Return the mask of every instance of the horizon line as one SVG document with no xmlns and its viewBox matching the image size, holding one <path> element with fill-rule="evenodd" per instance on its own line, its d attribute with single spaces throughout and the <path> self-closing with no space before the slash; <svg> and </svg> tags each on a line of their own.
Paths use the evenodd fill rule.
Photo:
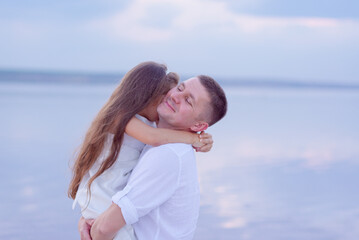
<svg viewBox="0 0 359 240">
<path fill-rule="evenodd" d="M 80 84 L 91 83 L 100 83 L 107 84 L 119 82 L 125 74 L 124 72 L 109 72 L 111 71 L 96 72 L 76 70 L 54 70 L 22 69 L 10 69 L 0 68 L 0 82 L 46 83 L 76 83 Z M 265 87 L 314 88 L 330 88 L 353 89 L 359 89 L 359 83 L 352 82 L 326 81 L 314 81 L 293 79 L 287 78 L 288 79 L 269 77 L 245 77 L 215 77 L 219 82 L 226 85 L 235 86 L 258 87 Z"/>
</svg>

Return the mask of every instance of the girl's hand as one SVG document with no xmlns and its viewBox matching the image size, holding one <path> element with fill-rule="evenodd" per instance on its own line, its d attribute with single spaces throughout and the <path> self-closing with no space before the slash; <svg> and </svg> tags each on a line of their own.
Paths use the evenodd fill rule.
<svg viewBox="0 0 359 240">
<path fill-rule="evenodd" d="M 80 233 L 81 240 L 92 240 L 91 235 L 90 237 L 90 232 L 92 225 L 93 224 L 95 220 L 93 219 L 86 219 L 82 217 L 81 217 L 78 224 L 78 229 Z"/>
<path fill-rule="evenodd" d="M 202 132 L 202 133 L 198 135 L 199 141 L 197 145 L 197 143 L 193 144 L 193 148 L 198 152 L 206 152 L 210 151 L 213 145 L 213 142 L 212 135 L 208 133 Z"/>
</svg>

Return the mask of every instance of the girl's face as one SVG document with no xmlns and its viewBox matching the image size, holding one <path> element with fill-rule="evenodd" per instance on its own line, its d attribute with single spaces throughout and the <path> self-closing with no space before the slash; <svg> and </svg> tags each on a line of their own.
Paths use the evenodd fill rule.
<svg viewBox="0 0 359 240">
<path fill-rule="evenodd" d="M 167 93 L 162 96 L 160 96 L 156 99 L 152 101 L 148 107 L 147 105 L 146 111 L 147 119 L 153 122 L 158 121 L 159 117 L 157 112 L 157 108 L 160 103 L 161 103 L 163 99 L 166 95 Z M 171 89 L 177 87 L 177 85 L 176 84 L 172 84 L 171 87 Z"/>
<path fill-rule="evenodd" d="M 146 113 L 146 117 L 148 120 L 153 122 L 158 121 L 158 117 L 157 108 L 158 106 L 161 102 L 165 95 L 159 97 L 158 98 L 153 100 L 146 108 L 145 111 Z"/>
</svg>

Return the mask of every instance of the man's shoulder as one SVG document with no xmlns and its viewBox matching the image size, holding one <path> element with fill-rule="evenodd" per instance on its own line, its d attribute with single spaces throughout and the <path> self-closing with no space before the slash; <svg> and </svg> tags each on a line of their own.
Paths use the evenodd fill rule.
<svg viewBox="0 0 359 240">
<path fill-rule="evenodd" d="M 181 165 L 185 162 L 195 162 L 195 157 L 194 152 L 191 145 L 184 144 L 180 143 L 173 144 L 166 144 L 155 147 L 147 145 L 144 149 L 141 155 L 139 162 L 146 165 L 150 164 L 152 170 L 158 169 L 162 169 L 161 172 L 165 169 L 168 171 L 172 171 L 177 168 L 181 168 Z"/>
<path fill-rule="evenodd" d="M 192 146 L 188 144 L 180 143 L 168 143 L 170 144 L 165 144 L 158 146 L 154 147 L 150 146 L 147 145 L 145 149 L 146 151 L 146 152 L 155 154 L 156 153 L 160 154 L 165 153 L 171 153 L 176 155 L 179 157 L 189 153 L 193 153 L 194 152 Z"/>
<path fill-rule="evenodd" d="M 157 147 L 155 147 L 159 150 L 157 151 L 161 151 L 165 149 L 169 149 L 171 150 L 178 155 L 181 156 L 188 153 L 192 153 L 194 152 L 192 147 L 190 144 L 180 143 L 170 143 L 168 144 L 164 144 Z"/>
</svg>

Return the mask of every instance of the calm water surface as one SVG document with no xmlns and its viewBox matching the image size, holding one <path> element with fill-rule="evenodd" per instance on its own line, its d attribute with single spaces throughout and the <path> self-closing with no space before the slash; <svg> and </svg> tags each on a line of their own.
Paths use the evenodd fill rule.
<svg viewBox="0 0 359 240">
<path fill-rule="evenodd" d="M 357 185 L 359 178 L 359 91 L 314 90 L 304 89 L 242 89 L 230 87 L 225 89 L 230 103 L 227 117 L 209 130 L 214 136 L 215 144 L 211 153 L 197 153 L 201 190 L 201 211 L 195 239 L 231 239 L 256 240 L 323 239 L 357 240 L 359 236 L 359 196 Z M 67 187 L 70 179 L 69 162 L 94 116 L 115 88 L 111 85 L 40 85 L 0 83 L 1 130 L 0 134 L 1 166 L 0 173 L 0 191 L 2 198 L 0 205 L 0 239 L 78 239 L 77 222 L 80 215 L 78 210 L 71 211 L 72 201 L 66 197 Z"/>
</svg>

